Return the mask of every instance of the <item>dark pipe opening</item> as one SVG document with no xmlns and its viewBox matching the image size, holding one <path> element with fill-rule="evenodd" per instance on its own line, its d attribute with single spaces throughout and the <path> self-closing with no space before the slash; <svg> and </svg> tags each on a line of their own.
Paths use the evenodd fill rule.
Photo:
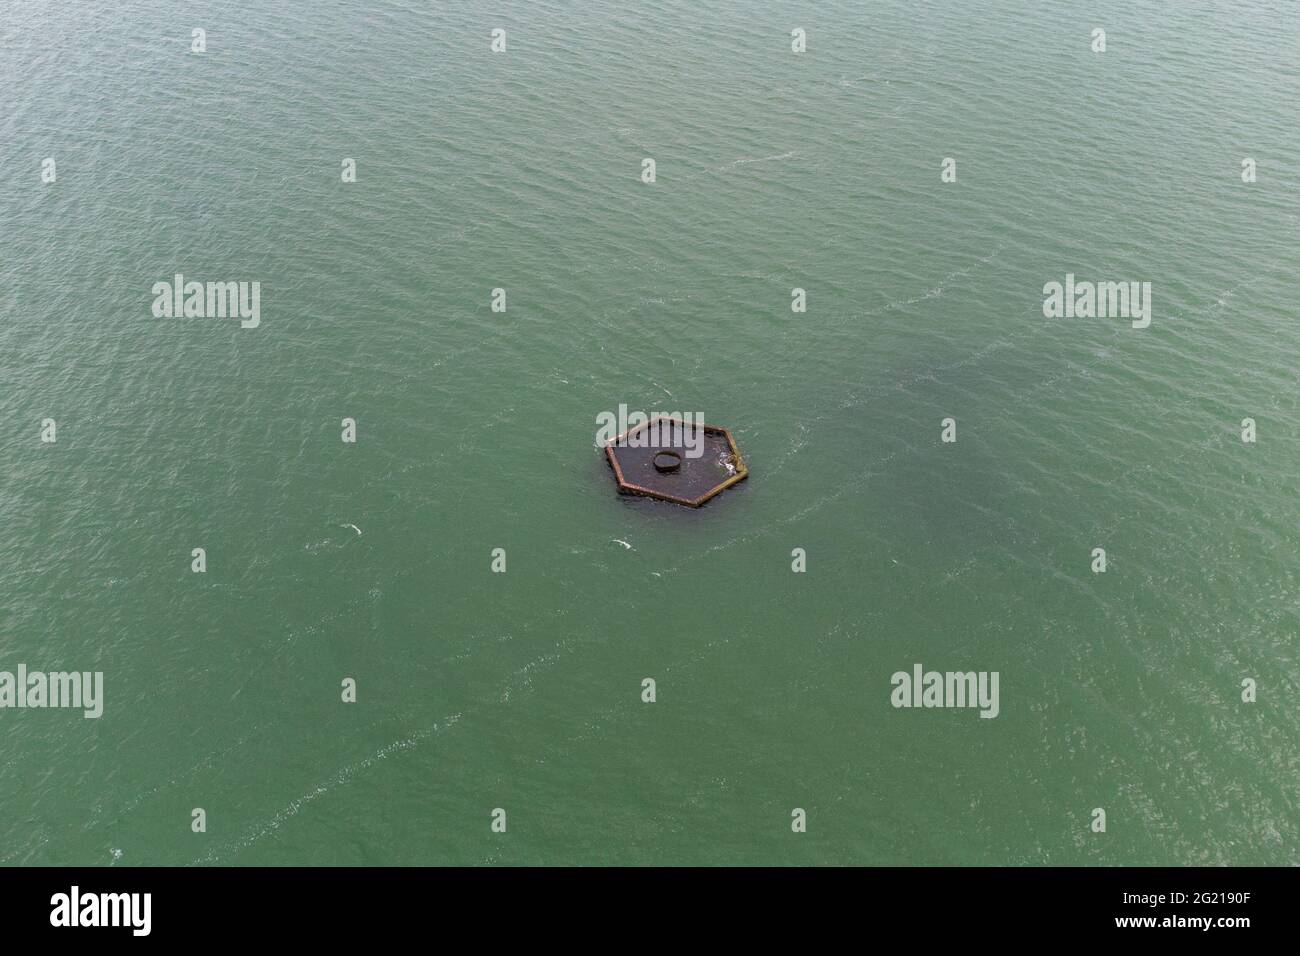
<svg viewBox="0 0 1300 956">
<path fill-rule="evenodd" d="M 655 469 L 662 473 L 668 473 L 677 471 L 681 466 L 683 458 L 679 453 L 672 451 L 660 451 L 654 455 L 652 462 Z"/>
</svg>

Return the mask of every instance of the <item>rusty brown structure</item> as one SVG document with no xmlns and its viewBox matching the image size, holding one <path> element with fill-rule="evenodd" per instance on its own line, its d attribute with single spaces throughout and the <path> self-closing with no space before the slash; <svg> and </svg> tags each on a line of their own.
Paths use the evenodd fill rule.
<svg viewBox="0 0 1300 956">
<path fill-rule="evenodd" d="M 748 477 L 748 470 L 734 438 L 728 429 L 703 423 L 703 453 L 697 458 L 677 456 L 677 463 L 666 469 L 664 458 L 658 458 L 667 448 L 680 449 L 681 445 L 648 444 L 632 447 L 627 440 L 645 431 L 651 436 L 662 436 L 666 426 L 671 436 L 673 429 L 695 428 L 682 420 L 665 416 L 657 416 L 612 439 L 604 448 L 608 462 L 617 480 L 620 493 L 649 497 L 697 508 L 723 491 Z"/>
</svg>

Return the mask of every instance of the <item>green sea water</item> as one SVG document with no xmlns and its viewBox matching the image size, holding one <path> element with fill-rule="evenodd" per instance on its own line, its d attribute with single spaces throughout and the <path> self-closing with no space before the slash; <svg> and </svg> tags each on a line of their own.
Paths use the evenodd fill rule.
<svg viewBox="0 0 1300 956">
<path fill-rule="evenodd" d="M 1298 8 L 1292 3 L 767 2 L 14 2 L 0 4 L 0 667 L 104 672 L 104 713 L 0 708 L 0 864 L 1297 864 L 1300 833 L 1300 429 Z M 752 476 L 699 511 L 620 497 L 595 446 L 596 416 L 619 407 L 698 412 L 734 431 Z M 152 285 L 174 276 L 261 282 L 261 324 L 152 316 Z M 1000 713 L 891 707 L 891 674 L 925 668 L 1000 673 Z M 1122 318 L 1044 318 L 1043 284 L 1078 279 L 1152 283 L 1152 324 L 1139 330 Z"/>
</svg>

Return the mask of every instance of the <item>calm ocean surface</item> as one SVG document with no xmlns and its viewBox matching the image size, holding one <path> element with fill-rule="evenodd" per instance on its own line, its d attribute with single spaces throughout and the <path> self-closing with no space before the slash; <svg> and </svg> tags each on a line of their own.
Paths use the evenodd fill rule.
<svg viewBox="0 0 1300 956">
<path fill-rule="evenodd" d="M 603 863 L 1287 864 L 1300 862 L 1300 305 L 1299 9 L 1293 2 L 687 2 L 53 3 L 3 1 L 0 19 L 0 669 L 103 670 L 105 712 L 0 709 L 0 864 Z M 597 414 L 618 408 L 698 412 L 734 430 L 752 477 L 699 511 L 619 498 L 594 441 Z M 1000 672 L 1000 715 L 890 707 L 891 673 L 925 668 Z M 260 281 L 261 321 L 153 318 L 151 286 L 180 272 L 192 279 Z M 1153 323 L 1138 331 L 1124 318 L 1043 318 L 1043 284 L 1078 279 L 1152 282 Z M 357 444 L 340 442 L 341 418 L 357 419 Z M 491 549 L 507 550 L 508 573 L 489 572 Z M 193 547 L 207 549 L 207 574 L 190 573 Z M 940 183 L 942 158 L 957 159 L 958 182 Z M 340 702 L 342 678 L 357 680 L 358 703 Z M 793 807 L 807 809 L 808 833 L 791 833 Z M 192 28 L 207 30 L 207 53 L 190 53 Z M 492 288 L 507 288 L 508 312 L 489 309 Z M 807 289 L 808 312 L 791 313 L 792 288 Z M 952 416 L 959 441 L 940 443 L 940 420 Z M 357 159 L 357 183 L 341 183 L 342 158 Z M 1091 573 L 1092 548 L 1107 549 L 1107 573 Z M 488 828 L 495 807 L 508 810 L 507 834 Z M 640 702 L 642 678 L 657 680 L 657 703 Z M 57 443 L 40 443 L 42 419 L 57 420 Z M 808 572 L 790 573 L 793 548 L 807 550 Z M 808 52 L 791 53 L 792 28 L 807 30 Z M 1242 183 L 1242 158 L 1258 160 L 1258 182 Z M 43 158 L 57 159 L 57 183 L 41 184 Z M 657 183 L 640 182 L 642 158 L 656 159 Z M 1089 50 L 1094 26 L 1107 29 L 1107 52 Z M 494 27 L 507 30 L 506 53 L 488 50 Z M 192 808 L 207 811 L 207 833 L 191 833 Z M 1257 420 L 1258 443 L 1241 442 L 1244 417 Z"/>
</svg>

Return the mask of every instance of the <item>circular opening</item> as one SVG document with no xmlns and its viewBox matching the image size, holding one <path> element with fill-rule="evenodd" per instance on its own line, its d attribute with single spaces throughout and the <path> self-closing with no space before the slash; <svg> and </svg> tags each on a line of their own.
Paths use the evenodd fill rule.
<svg viewBox="0 0 1300 956">
<path fill-rule="evenodd" d="M 677 452 L 664 450 L 656 453 L 652 460 L 654 468 L 661 473 L 675 472 L 680 468 L 683 460 L 681 455 Z"/>
</svg>

